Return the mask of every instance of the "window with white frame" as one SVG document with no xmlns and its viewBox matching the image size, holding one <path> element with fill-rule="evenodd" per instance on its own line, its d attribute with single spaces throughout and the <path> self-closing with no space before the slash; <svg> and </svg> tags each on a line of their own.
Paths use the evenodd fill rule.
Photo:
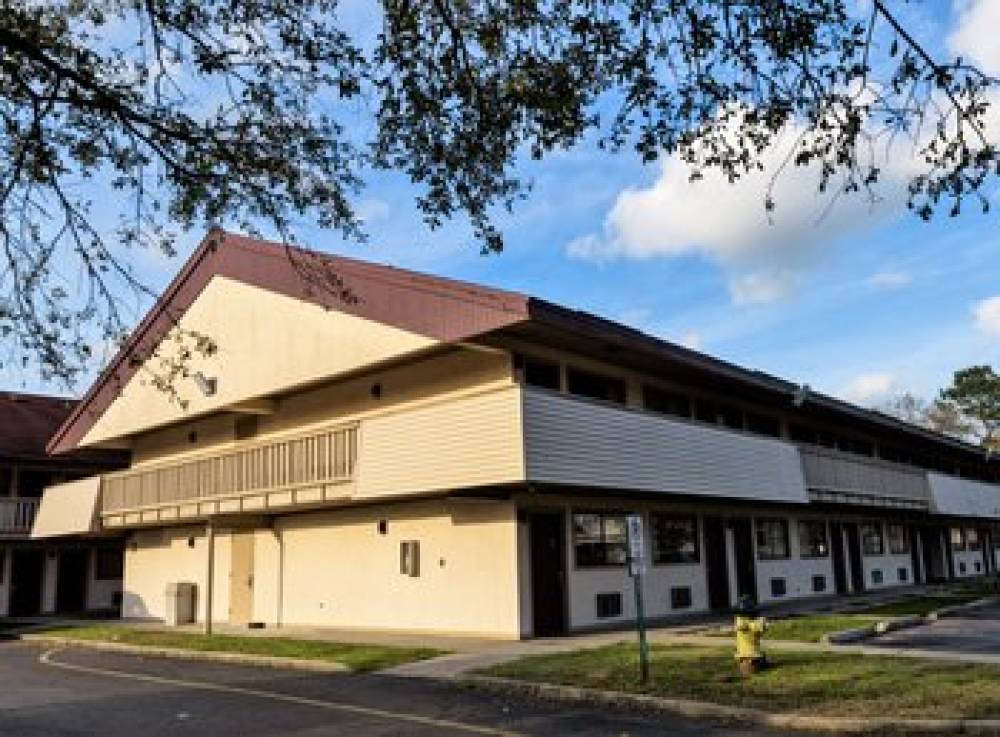
<svg viewBox="0 0 1000 737">
<path fill-rule="evenodd" d="M 949 539 L 952 550 L 957 551 L 965 550 L 965 537 L 962 528 L 956 527 L 952 527 L 949 531 Z"/>
<path fill-rule="evenodd" d="M 757 519 L 755 523 L 757 548 L 757 557 L 761 560 L 787 559 L 790 555 L 789 548 L 789 536 L 787 520 L 773 518 L 771 519 Z"/>
<path fill-rule="evenodd" d="M 800 554 L 801 558 L 818 558 L 827 557 L 829 553 L 826 522 L 821 520 L 802 520 L 799 522 Z"/>
<path fill-rule="evenodd" d="M 573 513 L 573 540 L 576 564 L 579 567 L 615 566 L 624 565 L 627 559 L 627 537 L 626 514 L 617 512 L 590 511 Z"/>
<path fill-rule="evenodd" d="M 681 515 L 653 512 L 650 516 L 650 522 L 652 537 L 653 561 L 656 564 L 679 564 L 699 562 L 699 549 L 697 517 L 692 515 Z"/>
<path fill-rule="evenodd" d="M 884 554 L 884 543 L 883 532 L 881 522 L 864 522 L 860 526 L 860 531 L 863 554 L 867 556 L 875 556 Z"/>
<path fill-rule="evenodd" d="M 892 554 L 904 554 L 909 552 L 909 538 L 907 529 L 904 525 L 891 523 L 887 525 L 887 533 L 889 552 Z"/>
</svg>

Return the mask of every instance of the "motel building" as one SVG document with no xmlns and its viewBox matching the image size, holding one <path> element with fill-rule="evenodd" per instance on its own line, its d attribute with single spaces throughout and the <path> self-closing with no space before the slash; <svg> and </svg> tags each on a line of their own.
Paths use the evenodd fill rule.
<svg viewBox="0 0 1000 737">
<path fill-rule="evenodd" d="M 127 456 L 115 451 L 81 451 L 54 457 L 47 454 L 45 448 L 49 439 L 70 414 L 76 402 L 69 399 L 0 391 L 0 617 L 20 618 L 56 614 L 112 614 L 117 612 L 122 590 L 122 542 L 118 533 L 101 535 L 96 528 L 83 535 L 70 535 L 40 540 L 32 539 L 30 534 L 36 521 L 43 491 L 46 487 L 127 466 Z"/>
<path fill-rule="evenodd" d="M 130 468 L 46 489 L 34 537 L 49 540 L 91 534 L 120 536 L 125 550 L 122 614 L 125 618 L 167 619 L 167 586 L 193 583 L 196 620 L 271 627 L 301 625 L 522 638 L 625 625 L 634 614 L 626 564 L 626 513 L 643 516 L 646 544 L 645 603 L 652 620 L 729 608 L 745 593 L 764 604 L 980 576 L 995 570 L 1000 534 L 1000 464 L 971 445 L 655 338 L 618 324 L 524 295 L 271 244 L 216 230 L 212 230 L 125 347 L 49 441 L 51 454 L 98 449 L 130 452 Z M 218 350 L 193 356 L 171 394 L 155 387 L 158 366 L 184 345 L 183 335 L 210 335 Z"/>
</svg>

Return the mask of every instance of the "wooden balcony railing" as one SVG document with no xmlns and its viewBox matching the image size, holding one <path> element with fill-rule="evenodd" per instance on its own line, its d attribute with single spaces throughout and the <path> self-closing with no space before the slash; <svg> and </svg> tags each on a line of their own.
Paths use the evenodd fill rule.
<svg viewBox="0 0 1000 737">
<path fill-rule="evenodd" d="M 26 535 L 30 533 L 33 524 L 40 504 L 40 500 L 32 498 L 24 499 L 0 499 L 0 534 L 9 534 Z"/>
<path fill-rule="evenodd" d="M 806 483 L 811 491 L 867 499 L 870 503 L 879 500 L 898 500 L 925 507 L 930 502 L 930 490 L 927 475 L 923 470 L 900 465 L 881 460 L 814 446 L 803 445 L 799 447 Z"/>
<path fill-rule="evenodd" d="M 245 446 L 225 453 L 107 475 L 102 479 L 101 514 L 209 499 L 221 499 L 347 481 L 353 478 L 357 456 L 357 426 L 338 427 L 302 436 Z"/>
</svg>

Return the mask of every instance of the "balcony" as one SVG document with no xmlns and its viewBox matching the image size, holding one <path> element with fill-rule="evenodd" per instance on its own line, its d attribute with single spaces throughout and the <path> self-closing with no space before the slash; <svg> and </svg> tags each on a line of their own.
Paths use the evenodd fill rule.
<svg viewBox="0 0 1000 737">
<path fill-rule="evenodd" d="M 799 446 L 806 483 L 812 501 L 927 510 L 930 506 L 931 492 L 926 472 L 920 469 L 899 465 L 876 459 L 814 446 Z"/>
<path fill-rule="evenodd" d="M 354 480 L 358 446 L 356 425 L 347 425 L 274 441 L 249 444 L 227 452 L 110 474 L 103 477 L 99 509 L 103 524 L 112 527 L 229 513 L 260 512 L 293 505 L 314 504 L 341 498 L 350 494 L 350 482 Z"/>
<path fill-rule="evenodd" d="M 40 504 L 40 500 L 32 498 L 22 499 L 0 499 L 0 535 L 26 537 L 30 532 Z"/>
</svg>

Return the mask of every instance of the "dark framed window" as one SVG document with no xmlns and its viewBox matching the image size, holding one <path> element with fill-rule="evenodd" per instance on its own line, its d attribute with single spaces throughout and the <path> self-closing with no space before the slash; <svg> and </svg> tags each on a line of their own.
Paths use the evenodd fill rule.
<svg viewBox="0 0 1000 737">
<path fill-rule="evenodd" d="M 887 533 L 889 552 L 896 555 L 908 553 L 910 549 L 908 532 L 905 526 L 900 524 L 891 523 L 887 525 Z"/>
<path fill-rule="evenodd" d="M 777 598 L 784 597 L 787 591 L 785 578 L 771 578 L 770 581 L 771 596 Z"/>
<path fill-rule="evenodd" d="M 557 391 L 561 389 L 560 370 L 560 365 L 556 362 L 520 355 L 517 358 L 517 366 L 520 370 L 523 381 L 526 385 L 539 387 Z"/>
<path fill-rule="evenodd" d="M 595 598 L 596 616 L 601 619 L 619 617 L 622 615 L 622 596 L 620 592 L 609 592 L 607 593 L 598 593 Z"/>
<path fill-rule="evenodd" d="M 573 516 L 573 540 L 576 564 L 579 567 L 617 566 L 624 565 L 627 559 L 627 532 L 625 514 L 614 512 L 575 512 Z"/>
<path fill-rule="evenodd" d="M 622 404 L 626 404 L 626 383 L 623 379 L 594 373 L 570 367 L 567 372 L 567 392 L 579 396 Z"/>
<path fill-rule="evenodd" d="M 663 414 L 691 418 L 691 402 L 690 398 L 680 393 L 646 385 L 643 389 L 643 400 L 645 409 Z"/>
<path fill-rule="evenodd" d="M 899 567 L 897 571 L 897 575 L 898 581 L 904 583 L 908 582 L 909 576 L 909 570 L 905 567 Z"/>
<path fill-rule="evenodd" d="M 949 539 L 952 550 L 957 551 L 965 550 L 965 536 L 962 528 L 956 527 L 952 527 L 949 531 Z"/>
<path fill-rule="evenodd" d="M 123 551 L 118 549 L 110 548 L 101 548 L 96 550 L 95 557 L 95 579 L 103 581 L 108 580 L 115 580 L 123 578 Z"/>
<path fill-rule="evenodd" d="M 649 516 L 652 535 L 653 564 L 679 564 L 699 562 L 699 545 L 697 517 L 654 512 Z"/>
<path fill-rule="evenodd" d="M 785 519 L 757 519 L 755 523 L 757 548 L 757 558 L 763 560 L 786 559 L 790 557 L 788 523 Z"/>
<path fill-rule="evenodd" d="M 871 556 L 882 555 L 884 552 L 884 542 L 882 526 L 880 522 L 865 522 L 860 525 L 860 531 L 862 546 L 862 551 L 864 555 Z"/>
<path fill-rule="evenodd" d="M 967 572 L 967 567 L 965 562 L 964 561 L 960 561 L 958 565 L 959 573 L 964 576 Z"/>
<path fill-rule="evenodd" d="M 827 537 L 827 526 L 825 521 L 819 520 L 801 520 L 799 526 L 800 558 L 822 558 L 829 556 L 829 547 Z"/>
<path fill-rule="evenodd" d="M 825 575 L 814 575 L 812 578 L 812 590 L 816 593 L 822 593 L 826 591 L 827 587 L 827 580 Z"/>
<path fill-rule="evenodd" d="M 871 580 L 874 585 L 881 585 L 883 582 L 883 573 L 881 569 L 873 569 L 871 572 Z"/>
<path fill-rule="evenodd" d="M 670 591 L 670 599 L 671 609 L 686 609 L 692 607 L 692 595 L 690 587 L 672 587 Z"/>
<path fill-rule="evenodd" d="M 978 530 L 977 528 L 968 528 L 965 533 L 966 541 L 966 549 L 970 550 L 974 550 L 978 549 L 980 542 Z"/>
</svg>

